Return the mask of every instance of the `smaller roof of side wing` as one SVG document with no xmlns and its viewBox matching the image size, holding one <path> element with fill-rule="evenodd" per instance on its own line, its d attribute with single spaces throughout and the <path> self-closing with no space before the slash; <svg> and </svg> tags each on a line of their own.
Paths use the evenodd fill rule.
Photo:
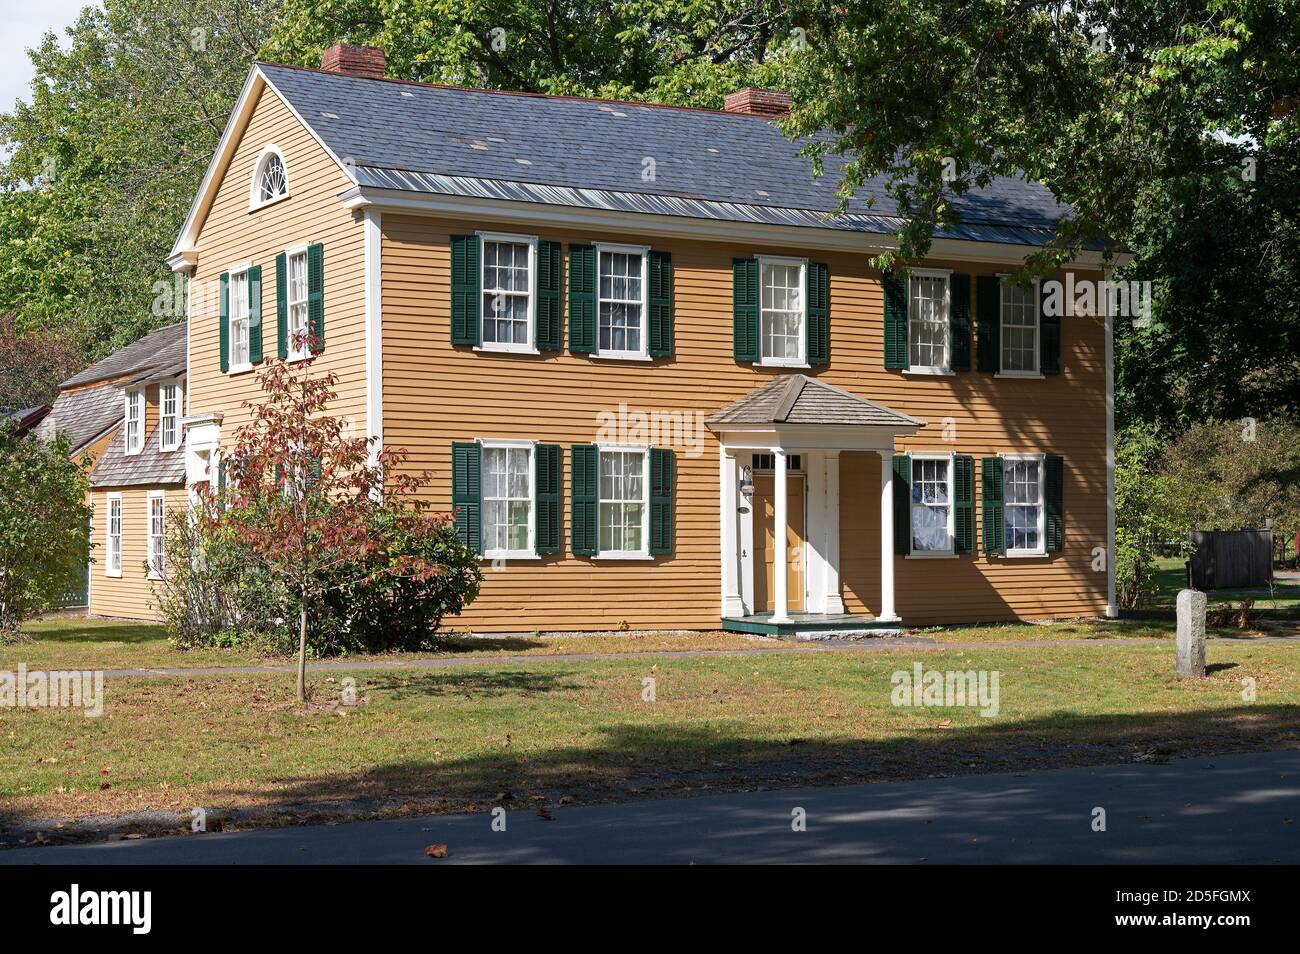
<svg viewBox="0 0 1300 954">
<path fill-rule="evenodd" d="M 143 379 L 155 374 L 169 377 L 185 370 L 186 322 L 180 322 L 157 330 L 129 344 L 66 380 L 60 386 L 65 389 L 134 376 Z"/>
<path fill-rule="evenodd" d="M 727 425 L 761 425 L 858 426 L 904 428 L 924 427 L 924 422 L 814 378 L 795 373 L 780 375 L 715 413 L 707 422 L 714 430 Z"/>
</svg>

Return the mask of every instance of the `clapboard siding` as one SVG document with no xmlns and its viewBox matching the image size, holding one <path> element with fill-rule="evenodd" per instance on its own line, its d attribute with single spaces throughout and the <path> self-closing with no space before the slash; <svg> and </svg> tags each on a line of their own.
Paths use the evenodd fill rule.
<svg viewBox="0 0 1300 954">
<path fill-rule="evenodd" d="M 118 489 L 92 489 L 89 498 L 92 509 L 92 562 L 90 572 L 89 614 L 93 616 L 156 620 L 161 618 L 153 596 L 154 583 L 147 578 L 148 495 L 152 491 L 163 491 L 165 511 L 169 516 L 182 508 L 187 498 L 186 490 L 180 486 L 165 487 L 130 487 Z M 122 559 L 120 577 L 106 576 L 105 571 L 107 547 L 106 526 L 108 511 L 107 498 L 114 493 L 121 493 Z"/>
<path fill-rule="evenodd" d="M 220 182 L 196 241 L 197 263 L 192 277 L 189 337 L 189 414 L 223 411 L 222 443 L 233 443 L 235 432 L 249 417 L 241 403 L 261 399 L 256 372 L 228 375 L 220 373 L 219 308 L 219 277 L 232 266 L 247 262 L 262 267 L 263 354 L 268 361 L 277 355 L 275 260 L 280 251 L 312 241 L 324 245 L 325 352 L 315 361 L 316 372 L 333 372 L 339 377 L 334 412 L 352 419 L 359 434 L 365 429 L 365 354 L 363 229 L 360 221 L 340 206 L 337 193 L 349 183 L 340 168 L 270 89 L 264 89 Z M 248 208 L 253 169 L 264 147 L 273 143 L 284 156 L 289 184 L 289 197 L 250 213 Z"/>
<path fill-rule="evenodd" d="M 897 609 L 908 623 L 1073 616 L 1105 609 L 1106 576 L 1091 570 L 1092 548 L 1106 544 L 1104 330 L 1100 319 L 1072 318 L 1062 322 L 1063 374 L 1042 380 L 1010 380 L 972 371 L 949 377 L 912 377 L 884 370 L 881 280 L 863 255 L 708 242 L 651 240 L 637 235 L 547 230 L 539 237 L 570 244 L 604 241 L 645 244 L 672 252 L 675 275 L 675 356 L 648 363 L 604 361 L 565 353 L 534 356 L 488 354 L 449 344 L 449 235 L 493 227 L 492 223 L 385 214 L 382 221 L 384 443 L 409 450 L 412 470 L 430 469 L 435 477 L 430 493 L 437 506 L 450 509 L 450 444 L 479 437 L 524 438 L 567 445 L 594 441 L 601 412 L 618 413 L 621 401 L 634 411 L 701 411 L 704 417 L 763 383 L 775 372 L 736 363 L 731 354 L 731 259 L 760 253 L 804 255 L 829 264 L 831 277 L 831 363 L 818 377 L 926 421 L 928 426 L 898 447 L 971 453 L 1046 451 L 1065 456 L 1066 552 L 1046 558 L 990 561 L 978 554 L 951 560 L 896 560 Z M 456 623 L 480 631 L 667 627 L 717 628 L 719 605 L 718 444 L 706 431 L 698 457 L 677 445 L 676 553 L 641 562 L 595 561 L 566 554 L 486 570 L 481 597 Z M 876 611 L 879 601 L 879 458 L 847 453 L 842 459 L 842 581 L 846 605 L 852 612 Z M 937 261 L 925 263 L 972 275 L 995 274 L 999 266 Z M 565 547 L 568 551 L 568 452 L 566 446 L 563 491 Z M 945 422 L 956 439 L 944 441 Z"/>
</svg>

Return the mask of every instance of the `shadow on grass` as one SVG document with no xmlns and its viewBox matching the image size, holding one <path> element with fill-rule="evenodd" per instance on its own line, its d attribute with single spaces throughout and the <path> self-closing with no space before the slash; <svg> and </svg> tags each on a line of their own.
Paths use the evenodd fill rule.
<svg viewBox="0 0 1300 954">
<path fill-rule="evenodd" d="M 466 698 L 498 697 L 509 694 L 530 697 L 552 692 L 577 690 L 583 687 L 573 671 L 555 670 L 502 669 L 486 671 L 456 671 L 425 673 L 415 675 L 370 673 L 367 679 L 367 691 L 381 691 L 391 693 L 395 701 L 421 696 L 460 696 Z"/>
<path fill-rule="evenodd" d="M 64 618 L 55 623 L 44 621 L 34 624 L 24 632 L 35 641 L 65 643 L 79 642 L 90 643 L 119 643 L 138 644 L 163 641 L 166 637 L 163 627 L 156 624 L 127 622 L 113 623 Z"/>
<path fill-rule="evenodd" d="M 463 636 L 446 636 L 437 639 L 435 651 L 455 655 L 485 652 L 491 653 L 505 651 L 518 652 L 542 647 L 546 645 L 545 641 L 516 637 L 484 638 L 467 638 Z"/>
<path fill-rule="evenodd" d="M 554 799 L 561 795 L 634 796 L 685 789 L 827 784 L 915 779 L 1090 765 L 1137 763 L 1231 752 L 1295 747 L 1300 741 L 1300 705 L 1244 705 L 1191 713 L 1082 716 L 1065 710 L 1029 721 L 980 720 L 979 724 L 942 729 L 936 721 L 890 740 L 811 740 L 762 738 L 740 721 L 705 726 L 615 724 L 602 728 L 585 744 L 526 754 L 507 749 L 467 759 L 378 765 L 343 777 L 298 779 L 276 793 L 272 808 L 341 800 L 424 797 L 420 811 L 459 811 L 494 803 L 499 792 L 511 792 L 517 801 L 539 791 Z M 220 794 L 238 803 L 259 794 L 233 787 Z"/>
</svg>

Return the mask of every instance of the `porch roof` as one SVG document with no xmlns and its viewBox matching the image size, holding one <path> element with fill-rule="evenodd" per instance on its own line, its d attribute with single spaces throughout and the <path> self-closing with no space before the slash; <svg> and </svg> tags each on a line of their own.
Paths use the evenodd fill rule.
<svg viewBox="0 0 1300 954">
<path fill-rule="evenodd" d="M 848 391 L 800 373 L 780 375 L 736 401 L 722 408 L 708 419 L 708 425 L 827 425 L 899 428 L 916 428 L 924 426 L 924 422 L 863 398 Z"/>
</svg>

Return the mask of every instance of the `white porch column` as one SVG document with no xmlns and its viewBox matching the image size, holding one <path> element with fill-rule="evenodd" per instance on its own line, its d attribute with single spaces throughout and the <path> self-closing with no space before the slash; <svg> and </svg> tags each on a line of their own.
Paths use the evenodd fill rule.
<svg viewBox="0 0 1300 954">
<path fill-rule="evenodd" d="M 881 496 L 880 500 L 881 550 L 881 605 L 877 619 L 889 622 L 900 620 L 895 611 L 894 573 L 893 480 L 892 453 L 881 451 L 880 455 L 881 461 Z"/>
<path fill-rule="evenodd" d="M 745 615 L 743 601 L 740 590 L 737 532 L 738 528 L 738 477 L 736 455 L 725 448 L 720 448 L 720 516 L 721 574 L 721 605 L 723 618 L 735 618 Z"/>
<path fill-rule="evenodd" d="M 841 614 L 845 612 L 840 589 L 840 504 L 839 451 L 833 450 L 824 453 L 825 479 L 824 542 L 824 611 L 828 614 Z"/>
<path fill-rule="evenodd" d="M 774 603 L 773 622 L 788 622 L 787 561 L 787 526 L 788 522 L 787 455 L 783 448 L 774 448 L 774 537 L 774 550 L 773 585 Z"/>
</svg>

